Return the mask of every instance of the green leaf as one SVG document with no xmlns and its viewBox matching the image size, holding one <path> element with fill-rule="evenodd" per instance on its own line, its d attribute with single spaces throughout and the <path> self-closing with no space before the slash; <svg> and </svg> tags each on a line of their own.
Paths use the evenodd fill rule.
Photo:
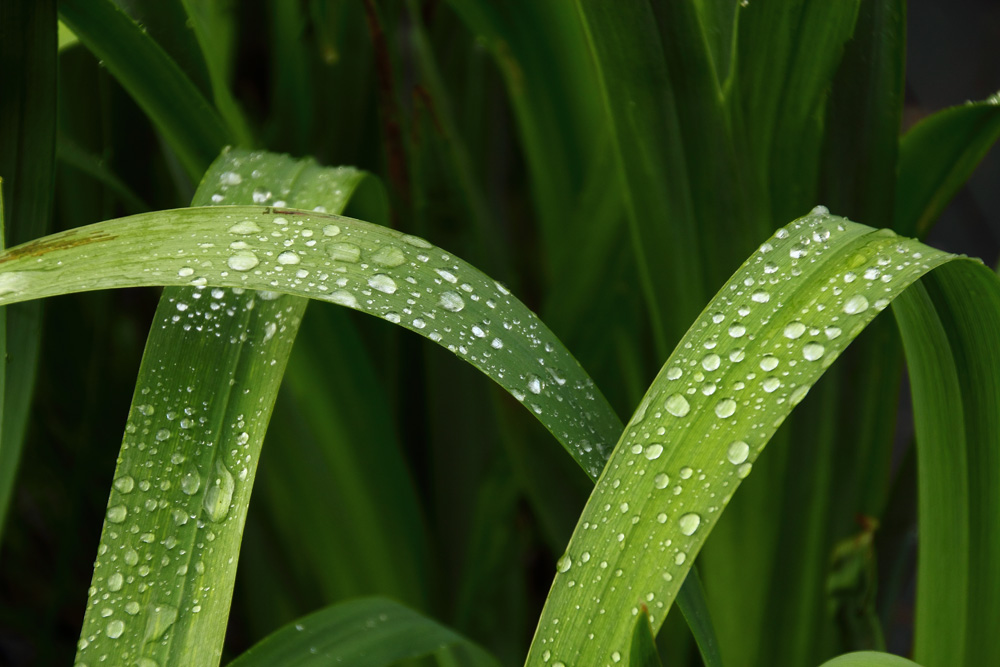
<svg viewBox="0 0 1000 667">
<path fill-rule="evenodd" d="M 592 477 L 603 468 L 610 433 L 617 432 L 617 418 L 579 365 L 537 317 L 503 287 L 463 261 L 419 238 L 353 219 L 302 210 L 257 206 L 192 208 L 137 215 L 69 231 L 9 251 L 0 257 L 0 304 L 79 291 L 141 285 L 206 285 L 270 290 L 335 303 L 384 318 L 439 343 L 484 372 L 526 405 L 553 433 Z"/>
<path fill-rule="evenodd" d="M 697 568 L 692 568 L 688 573 L 683 584 L 678 593 L 677 599 L 678 605 L 698 645 L 705 667 L 722 667 L 723 662 L 708 607 L 705 601 L 705 596 Z M 635 645 L 633 641 L 633 650 Z"/>
<path fill-rule="evenodd" d="M 111 492 L 77 657 L 79 662 L 103 661 L 107 655 L 120 664 L 151 660 L 160 665 L 216 664 L 221 655 L 244 523 L 264 433 L 306 301 L 268 293 L 215 289 L 174 288 L 163 291 L 143 358 Z M 326 169 L 285 157 L 230 150 L 216 161 L 196 194 L 195 203 L 222 200 L 251 201 L 255 187 L 273 188 L 293 204 L 341 209 L 364 175 L 352 169 Z"/>
<path fill-rule="evenodd" d="M 172 59 L 134 22 L 110 0 L 59 0 L 59 17 L 79 38 L 82 43 L 101 61 L 141 107 L 177 154 L 187 173 L 193 179 L 199 179 L 223 146 L 233 142 L 234 137 L 210 104 Z"/>
<path fill-rule="evenodd" d="M 401 660 L 431 655 L 443 648 L 456 646 L 466 650 L 471 659 L 466 665 L 499 666 L 498 662 L 484 650 L 452 630 L 393 601 L 381 598 L 364 598 L 334 605 L 309 615 L 276 631 L 230 663 L 228 667 L 321 667 L 334 664 L 343 664 L 355 667 L 381 667 L 391 665 Z"/>
<path fill-rule="evenodd" d="M 892 654 L 869 651 L 862 651 L 841 655 L 826 662 L 820 667 L 920 667 L 914 662 Z"/>
<path fill-rule="evenodd" d="M 755 253 L 711 302 L 670 357 L 631 420 L 604 471 L 562 559 L 529 656 L 532 665 L 545 653 L 568 664 L 603 662 L 628 648 L 629 619 L 646 603 L 655 629 L 661 624 L 692 561 L 731 497 L 772 435 L 826 369 L 877 314 L 915 280 L 954 257 L 912 241 L 837 218 L 819 209 L 781 230 Z M 987 453 L 998 454 L 989 423 L 978 423 L 975 445 L 970 438 L 969 452 L 983 450 L 975 483 L 951 499 L 939 498 L 941 516 L 955 517 L 950 528 L 921 519 L 927 554 L 939 549 L 962 551 L 963 543 L 947 539 L 947 531 L 974 524 L 984 536 L 972 547 L 973 563 L 949 559 L 949 566 L 932 568 L 938 584 L 920 589 L 920 608 L 934 609 L 961 637 L 974 633 L 982 645 L 991 643 L 981 628 L 965 621 L 964 600 L 971 594 L 985 619 L 998 618 L 986 600 L 970 589 L 972 571 L 983 591 L 995 575 L 986 571 L 980 557 L 997 557 L 1000 545 L 985 536 L 996 529 L 997 516 L 977 515 L 978 525 L 963 520 L 969 495 L 997 494 L 996 466 L 989 467 Z M 1000 313 L 990 302 L 1000 297 L 996 276 L 977 263 L 959 262 L 945 272 L 977 295 L 981 304 L 948 314 Z M 987 383 L 972 412 L 979 420 L 997 420 L 1000 395 Z M 918 435 L 919 444 L 943 456 L 952 444 Z M 921 466 L 921 474 L 939 483 L 951 473 L 945 469 Z M 983 374 L 995 373 L 997 365 L 991 356 L 980 359 Z M 961 348 L 968 354 L 990 347 L 985 344 Z M 976 501 L 983 512 L 998 505 Z"/>
<path fill-rule="evenodd" d="M 647 608 L 643 605 L 636 618 L 633 629 L 630 650 L 630 667 L 663 667 L 657 650 Z M 611 661 L 616 661 L 614 654 Z"/>
<path fill-rule="evenodd" d="M 0 2 L 0 77 L 8 91 L 0 108 L 0 183 L 3 189 L 0 205 L 0 247 L 21 243 L 44 234 L 50 226 L 53 196 L 56 122 L 57 53 L 55 7 L 51 0 L 27 3 Z M 41 308 L 39 304 L 27 304 L 0 310 L 0 476 L 0 536 L 3 531 L 23 445 L 36 373 L 37 352 L 40 338 Z"/>
<path fill-rule="evenodd" d="M 984 101 L 966 104 L 941 111 L 921 121 L 906 133 L 900 142 L 900 147 L 894 228 L 902 234 L 923 236 L 927 234 L 938 217 L 1000 136 L 1000 92 Z"/>
</svg>

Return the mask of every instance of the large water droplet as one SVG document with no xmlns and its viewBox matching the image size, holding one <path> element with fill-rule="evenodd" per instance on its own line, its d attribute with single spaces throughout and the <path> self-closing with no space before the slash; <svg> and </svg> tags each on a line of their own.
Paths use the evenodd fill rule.
<svg viewBox="0 0 1000 667">
<path fill-rule="evenodd" d="M 385 267 L 395 267 L 405 263 L 405 255 L 399 248 L 389 245 L 383 245 L 371 255 L 371 260 L 375 263 Z"/>
<path fill-rule="evenodd" d="M 211 521 L 221 522 L 227 515 L 232 501 L 232 497 L 235 487 L 234 478 L 227 468 L 220 461 L 216 459 L 215 472 L 215 477 L 205 493 L 203 502 L 203 506 Z"/>
<path fill-rule="evenodd" d="M 349 243 L 333 243 L 326 246 L 328 256 L 335 261 L 340 261 L 350 263 L 356 263 L 360 260 L 361 251 L 359 246 Z"/>
<path fill-rule="evenodd" d="M 656 488 L 661 489 L 665 489 L 669 485 L 670 481 L 669 476 L 664 473 L 659 473 L 654 479 L 654 484 Z"/>
<path fill-rule="evenodd" d="M 869 305 L 867 298 L 863 295 L 855 295 L 846 301 L 843 307 L 843 311 L 847 314 L 858 314 L 868 309 Z"/>
<path fill-rule="evenodd" d="M 645 448 L 644 455 L 649 460 L 654 460 L 658 458 L 662 454 L 663 448 L 662 444 L 655 443 L 649 445 Z"/>
<path fill-rule="evenodd" d="M 768 377 L 762 381 L 761 385 L 765 392 L 772 393 L 777 390 L 781 386 L 781 382 L 779 378 L 773 377 Z"/>
<path fill-rule="evenodd" d="M 740 323 L 734 323 L 728 328 L 728 332 L 731 337 L 736 338 L 742 337 L 746 332 L 746 328 Z"/>
<path fill-rule="evenodd" d="M 194 495 L 200 487 L 201 482 L 201 478 L 195 466 L 191 464 L 188 464 L 182 477 L 181 482 L 181 488 L 183 492 L 188 495 Z"/>
<path fill-rule="evenodd" d="M 134 480 L 130 475 L 125 475 L 117 478 L 113 483 L 115 488 L 120 492 L 124 494 L 130 493 L 134 487 Z"/>
<path fill-rule="evenodd" d="M 248 271 L 259 264 L 260 261 L 254 253 L 248 250 L 241 250 L 228 258 L 226 262 L 233 271 Z"/>
<path fill-rule="evenodd" d="M 682 417 L 689 413 L 690 406 L 686 398 L 680 394 L 671 394 L 666 400 L 664 406 L 669 413 L 677 417 Z"/>
<path fill-rule="evenodd" d="M 734 441 L 729 447 L 727 453 L 727 458 L 729 462 L 735 465 L 738 465 L 746 461 L 750 451 L 749 446 L 745 441 Z"/>
<path fill-rule="evenodd" d="M 375 274 L 369 278 L 368 282 L 369 286 L 381 292 L 388 294 L 393 294 L 397 288 L 395 281 L 389 276 L 384 274 Z"/>
<path fill-rule="evenodd" d="M 716 405 L 714 410 L 716 415 L 721 418 L 729 418 L 735 413 L 737 405 L 735 400 L 728 398 L 722 400 Z"/>
<path fill-rule="evenodd" d="M 300 256 L 296 253 L 292 251 L 287 251 L 280 253 L 277 259 L 278 263 L 284 265 L 292 265 L 299 264 L 301 260 Z"/>
<path fill-rule="evenodd" d="M 698 528 L 702 519 L 697 513 L 689 513 L 684 515 L 679 519 L 678 524 L 681 530 L 684 535 L 692 535 Z"/>
<path fill-rule="evenodd" d="M 465 306 L 463 298 L 457 293 L 452 291 L 448 291 L 441 294 L 439 302 L 444 309 L 453 312 L 460 312 Z"/>
<path fill-rule="evenodd" d="M 779 364 L 779 359 L 772 355 L 765 355 L 761 360 L 759 365 L 762 370 L 767 371 L 771 371 L 775 369 Z"/>
<path fill-rule="evenodd" d="M 758 290 L 752 294 L 751 298 L 754 302 L 761 303 L 767 303 L 770 299 L 770 294 L 766 291 L 762 290 Z"/>
<path fill-rule="evenodd" d="M 784 327 L 784 336 L 789 339 L 797 339 L 805 333 L 806 327 L 801 321 L 793 321 Z"/>
<path fill-rule="evenodd" d="M 124 579 L 123 575 L 119 572 L 115 572 L 109 576 L 107 582 L 108 588 L 111 592 L 115 592 L 119 591 L 123 587 Z"/>
<path fill-rule="evenodd" d="M 257 223 L 251 220 L 245 220 L 231 226 L 228 230 L 230 233 L 242 235 L 246 235 L 260 232 L 262 230 Z"/>
<path fill-rule="evenodd" d="M 105 631 L 106 636 L 112 639 L 116 639 L 124 633 L 125 626 L 123 621 L 116 619 L 108 622 Z"/>
<path fill-rule="evenodd" d="M 803 355 L 806 360 L 813 361 L 819 360 L 823 355 L 825 351 L 825 347 L 819 343 L 814 341 L 806 344 L 803 348 Z"/>
<path fill-rule="evenodd" d="M 108 521 L 112 523 L 121 523 L 127 518 L 127 508 L 123 505 L 117 505 L 108 509 L 106 516 Z"/>
<path fill-rule="evenodd" d="M 329 296 L 330 301 L 351 308 L 358 308 L 359 306 L 356 297 L 351 293 L 344 290 L 338 290 L 331 293 Z"/>
<path fill-rule="evenodd" d="M 557 562 L 557 571 L 561 573 L 565 573 L 571 568 L 572 564 L 572 560 L 569 554 L 565 553 Z"/>
<path fill-rule="evenodd" d="M 702 367 L 707 371 L 713 371 L 718 369 L 721 363 L 721 359 L 718 354 L 711 353 L 704 357 L 701 362 Z"/>
<path fill-rule="evenodd" d="M 416 236 L 403 234 L 400 239 L 404 242 L 415 247 L 426 249 L 432 248 L 434 246 L 424 239 Z"/>
<path fill-rule="evenodd" d="M 340 234 L 341 230 L 339 226 L 332 224 L 326 225 L 323 229 L 323 235 L 330 237 L 334 237 Z"/>
</svg>

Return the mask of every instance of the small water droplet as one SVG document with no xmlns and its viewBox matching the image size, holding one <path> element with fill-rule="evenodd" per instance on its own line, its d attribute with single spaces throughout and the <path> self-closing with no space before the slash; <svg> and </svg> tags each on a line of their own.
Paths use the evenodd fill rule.
<svg viewBox="0 0 1000 667">
<path fill-rule="evenodd" d="M 765 392 L 772 393 L 777 390 L 781 385 L 781 380 L 775 377 L 769 377 L 762 381 L 761 385 Z"/>
<path fill-rule="evenodd" d="M 239 185 L 242 181 L 242 175 L 232 171 L 228 171 L 221 174 L 219 178 L 220 182 L 225 185 Z"/>
<path fill-rule="evenodd" d="M 235 224 L 228 228 L 229 233 L 241 235 L 247 235 L 260 232 L 262 230 L 257 223 L 251 220 L 245 220 Z"/>
<path fill-rule="evenodd" d="M 301 260 L 300 256 L 296 253 L 292 251 L 287 251 L 280 254 L 277 259 L 278 263 L 284 265 L 292 265 L 299 264 Z"/>
<path fill-rule="evenodd" d="M 789 397 L 789 402 L 793 407 L 802 401 L 808 393 L 810 388 L 808 385 L 801 385 L 794 390 Z"/>
<path fill-rule="evenodd" d="M 683 534 L 689 536 L 695 533 L 700 525 L 701 517 L 695 513 L 687 513 L 678 520 L 678 524 Z"/>
<path fill-rule="evenodd" d="M 108 577 L 107 585 L 109 590 L 113 592 L 117 592 L 122 588 L 124 581 L 123 575 L 119 572 L 115 572 Z"/>
<path fill-rule="evenodd" d="M 235 484 L 233 476 L 221 461 L 215 460 L 215 477 L 205 493 L 203 503 L 203 507 L 211 520 L 215 522 L 221 522 L 227 516 L 232 500 Z"/>
<path fill-rule="evenodd" d="M 146 641 L 155 641 L 163 637 L 163 636 L 177 619 L 178 611 L 176 607 L 168 604 L 158 603 L 153 603 L 148 609 L 146 628 L 144 637 Z"/>
<path fill-rule="evenodd" d="M 124 475 L 114 480 L 114 486 L 118 491 L 124 494 L 130 493 L 134 487 L 134 479 L 128 475 Z"/>
<path fill-rule="evenodd" d="M 667 411 L 672 415 L 678 417 L 683 417 L 689 413 L 690 406 L 686 398 L 680 394 L 671 394 L 666 400 L 664 406 Z"/>
<path fill-rule="evenodd" d="M 767 371 L 771 371 L 775 369 L 779 364 L 779 359 L 772 355 L 765 355 L 761 360 L 759 365 L 762 370 Z"/>
<path fill-rule="evenodd" d="M 326 225 L 323 229 L 323 234 L 328 237 L 334 237 L 340 234 L 341 230 L 339 226 L 332 224 Z"/>
<path fill-rule="evenodd" d="M 863 312 L 868 309 L 869 305 L 867 298 L 863 295 L 855 295 L 846 301 L 843 307 L 843 311 L 847 314 L 858 314 Z"/>
<path fill-rule="evenodd" d="M 404 234 L 399 238 L 404 242 L 415 247 L 426 249 L 432 248 L 434 246 L 424 239 L 413 235 Z"/>
<path fill-rule="evenodd" d="M 106 516 L 108 521 L 112 523 L 121 523 L 127 518 L 127 508 L 123 505 L 117 505 L 108 509 Z"/>
<path fill-rule="evenodd" d="M 693 473 L 693 469 L 687 466 L 681 468 L 679 472 L 679 476 L 683 479 L 689 479 Z"/>
<path fill-rule="evenodd" d="M 201 482 L 201 478 L 195 466 L 191 464 L 188 464 L 182 477 L 181 482 L 181 486 L 182 492 L 188 495 L 194 495 L 200 487 Z"/>
<path fill-rule="evenodd" d="M 645 448 L 644 455 L 649 460 L 654 460 L 658 458 L 662 454 L 663 448 L 662 444 L 655 443 L 649 445 Z"/>
<path fill-rule="evenodd" d="M 705 356 L 701 362 L 702 367 L 707 371 L 713 371 L 718 369 L 721 363 L 721 359 L 718 354 L 711 353 Z"/>
<path fill-rule="evenodd" d="M 770 295 L 767 291 L 759 290 L 752 294 L 751 298 L 754 302 L 761 303 L 767 303 L 770 299 Z"/>
<path fill-rule="evenodd" d="M 742 479 L 746 479 L 750 472 L 753 468 L 753 465 L 749 463 L 745 463 L 736 469 L 736 476 Z"/>
<path fill-rule="evenodd" d="M 557 562 L 557 571 L 561 573 L 565 573 L 571 568 L 572 564 L 572 560 L 569 554 L 565 553 Z"/>
<path fill-rule="evenodd" d="M 355 296 L 351 293 L 344 290 L 338 290 L 331 293 L 329 296 L 330 301 L 337 304 L 352 308 L 358 308 L 359 305 Z"/>
<path fill-rule="evenodd" d="M 541 393 L 544 387 L 544 383 L 536 376 L 529 374 L 527 377 L 528 388 L 530 392 L 537 395 Z"/>
<path fill-rule="evenodd" d="M 669 476 L 664 473 L 659 473 L 654 479 L 654 484 L 656 488 L 661 489 L 665 489 L 669 485 L 670 481 Z"/>
<path fill-rule="evenodd" d="M 742 337 L 746 332 L 746 328 L 742 324 L 737 322 L 733 324 L 728 328 L 728 332 L 731 337 L 736 338 Z"/>
</svg>

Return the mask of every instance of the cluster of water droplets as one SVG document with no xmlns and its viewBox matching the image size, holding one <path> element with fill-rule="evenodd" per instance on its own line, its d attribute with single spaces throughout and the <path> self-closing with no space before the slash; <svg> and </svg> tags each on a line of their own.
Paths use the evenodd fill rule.
<svg viewBox="0 0 1000 667">
<path fill-rule="evenodd" d="M 895 295 L 932 266 L 922 253 L 889 232 L 874 230 L 831 216 L 820 206 L 806 216 L 777 231 L 727 283 L 678 346 L 635 413 L 602 476 L 566 553 L 558 560 L 556 588 L 562 608 L 582 609 L 578 616 L 544 615 L 533 651 L 547 664 L 575 664 L 576 655 L 560 652 L 560 637 L 566 632 L 582 633 L 608 647 L 606 665 L 620 661 L 632 626 L 620 617 L 628 609 L 634 617 L 645 604 L 655 628 L 666 613 L 665 599 L 672 599 L 708 531 L 779 425 L 844 348 Z"/>
</svg>

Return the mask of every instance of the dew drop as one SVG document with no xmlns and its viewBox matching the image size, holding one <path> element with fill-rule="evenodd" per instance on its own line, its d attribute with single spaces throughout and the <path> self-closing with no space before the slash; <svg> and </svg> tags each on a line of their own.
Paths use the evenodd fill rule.
<svg viewBox="0 0 1000 667">
<path fill-rule="evenodd" d="M 280 254 L 277 259 L 278 263 L 284 265 L 292 265 L 299 264 L 301 260 L 300 256 L 296 253 L 292 251 L 287 251 Z"/>
<path fill-rule="evenodd" d="M 334 237 L 340 234 L 341 230 L 339 226 L 332 224 L 326 225 L 323 229 L 323 234 L 328 237 Z"/>
<path fill-rule="evenodd" d="M 869 303 L 866 297 L 862 295 L 855 295 L 846 301 L 843 307 L 843 312 L 853 315 L 861 313 L 868 309 Z"/>
<path fill-rule="evenodd" d="M 446 310 L 453 312 L 459 312 L 466 306 L 463 299 L 457 292 L 449 291 L 441 294 L 439 301 L 439 304 Z"/>
<path fill-rule="evenodd" d="M 645 457 L 649 460 L 654 460 L 658 458 L 662 454 L 663 448 L 662 444 L 655 443 L 646 447 L 644 453 Z"/>
<path fill-rule="evenodd" d="M 670 481 L 669 476 L 664 473 L 659 473 L 654 479 L 654 486 L 659 489 L 665 489 L 669 485 Z"/>
<path fill-rule="evenodd" d="M 424 239 L 416 236 L 403 234 L 400 239 L 404 242 L 412 246 L 425 249 L 433 248 L 433 245 Z"/>
<path fill-rule="evenodd" d="M 236 253 L 228 258 L 227 262 L 228 266 L 234 270 L 243 272 L 251 270 L 259 264 L 259 259 L 254 253 L 248 250 L 244 250 Z"/>
<path fill-rule="evenodd" d="M 572 560 L 569 554 L 565 553 L 557 562 L 557 571 L 561 573 L 565 573 L 571 568 L 572 564 Z"/>
<path fill-rule="evenodd" d="M 734 323 L 728 328 L 728 332 L 731 337 L 736 338 L 742 337 L 746 332 L 746 328 L 740 323 Z"/>
<path fill-rule="evenodd" d="M 105 629 L 106 636 L 112 639 L 117 639 L 123 634 L 125 627 L 124 622 L 116 619 L 116 620 L 109 621 Z"/>
<path fill-rule="evenodd" d="M 134 479 L 127 474 L 116 479 L 113 483 L 115 488 L 120 492 L 124 494 L 130 493 L 134 487 Z"/>
<path fill-rule="evenodd" d="M 702 518 L 696 513 L 689 513 L 684 515 L 678 520 L 678 524 L 683 534 L 690 536 L 698 529 Z"/>
<path fill-rule="evenodd" d="M 150 605 L 148 613 L 145 634 L 145 641 L 156 641 L 162 637 L 176 621 L 178 614 L 177 608 L 167 604 L 158 603 Z"/>
<path fill-rule="evenodd" d="M 828 340 L 832 340 L 840 336 L 842 332 L 840 328 L 835 326 L 829 326 L 825 328 L 825 334 Z"/>
<path fill-rule="evenodd" d="M 727 458 L 731 464 L 738 465 L 744 463 L 748 457 L 750 449 L 748 444 L 743 441 L 734 441 L 729 447 L 727 453 Z"/>
<path fill-rule="evenodd" d="M 338 290 L 331 293 L 329 296 L 330 301 L 337 304 L 352 308 L 358 308 L 359 305 L 355 296 L 351 293 L 344 290 Z"/>
<path fill-rule="evenodd" d="M 687 466 L 680 468 L 679 474 L 682 479 L 689 479 L 693 473 L 693 469 Z"/>
<path fill-rule="evenodd" d="M 797 339 L 805 333 L 806 327 L 801 321 L 794 321 L 785 326 L 783 334 L 787 339 Z"/>
<path fill-rule="evenodd" d="M 793 407 L 802 401 L 808 393 L 810 388 L 808 385 L 801 385 L 794 390 L 789 397 L 789 402 Z"/>
<path fill-rule="evenodd" d="M 368 283 L 369 286 L 381 292 L 388 294 L 392 294 L 397 290 L 397 286 L 395 282 L 391 277 L 384 274 L 375 274 L 369 278 Z"/>
<path fill-rule="evenodd" d="M 117 505 L 108 509 L 106 516 L 108 521 L 112 523 L 121 523 L 127 518 L 127 508 L 123 505 Z"/>
<path fill-rule="evenodd" d="M 686 398 L 680 394 L 671 394 L 666 400 L 664 406 L 667 411 L 672 415 L 678 417 L 684 417 L 690 411 L 690 406 Z"/>
<path fill-rule="evenodd" d="M 761 303 L 767 303 L 770 299 L 770 295 L 767 291 L 759 290 L 752 294 L 751 298 L 754 302 Z"/>
<path fill-rule="evenodd" d="M 765 392 L 772 393 L 776 390 L 781 386 L 781 380 L 775 377 L 769 377 L 762 381 L 761 385 Z"/>
<path fill-rule="evenodd" d="M 357 245 L 350 243 L 333 243 L 326 246 L 327 253 L 330 258 L 336 261 L 340 261 L 350 263 L 356 263 L 360 260 L 361 250 Z"/>
<path fill-rule="evenodd" d="M 735 400 L 728 398 L 722 400 L 716 405 L 714 410 L 716 415 L 720 418 L 729 418 L 735 413 L 737 405 Z"/>
<path fill-rule="evenodd" d="M 806 360 L 813 361 L 819 360 L 823 355 L 825 351 L 825 347 L 819 343 L 814 341 L 806 344 L 803 348 L 803 355 Z"/>
<path fill-rule="evenodd" d="M 536 376 L 529 374 L 527 378 L 528 388 L 530 392 L 536 395 L 541 394 L 544 387 L 544 383 Z"/>
<path fill-rule="evenodd" d="M 243 235 L 247 235 L 260 232 L 261 229 L 257 223 L 251 220 L 245 220 L 229 227 L 228 232 L 234 234 Z"/>
<path fill-rule="evenodd" d="M 111 575 L 108 578 L 107 584 L 110 591 L 115 592 L 120 591 L 123 586 L 124 580 L 123 576 L 120 572 L 116 572 Z"/>
<path fill-rule="evenodd" d="M 201 482 L 201 478 L 197 470 L 194 465 L 189 464 L 186 468 L 181 480 L 181 491 L 187 495 L 194 495 L 200 487 Z"/>
<path fill-rule="evenodd" d="M 701 362 L 702 367 L 707 371 L 713 371 L 719 368 L 721 360 L 718 354 L 711 353 L 705 356 Z"/>
<path fill-rule="evenodd" d="M 227 516 L 235 487 L 233 476 L 220 460 L 216 460 L 216 475 L 212 483 L 205 492 L 203 503 L 203 507 L 211 520 L 215 522 L 220 522 Z"/>
<path fill-rule="evenodd" d="M 383 245 L 371 255 L 371 260 L 378 265 L 391 268 L 401 265 L 405 262 L 405 257 L 402 251 L 395 246 L 389 245 Z"/>
<path fill-rule="evenodd" d="M 750 473 L 752 469 L 752 463 L 744 463 L 737 468 L 737 477 L 741 479 L 745 479 Z"/>
<path fill-rule="evenodd" d="M 765 355 L 761 360 L 759 365 L 762 370 L 767 371 L 771 371 L 775 369 L 779 364 L 779 359 L 772 355 Z"/>
<path fill-rule="evenodd" d="M 188 277 L 194 274 L 194 269 L 190 267 L 183 267 L 178 270 L 178 277 Z"/>
</svg>

